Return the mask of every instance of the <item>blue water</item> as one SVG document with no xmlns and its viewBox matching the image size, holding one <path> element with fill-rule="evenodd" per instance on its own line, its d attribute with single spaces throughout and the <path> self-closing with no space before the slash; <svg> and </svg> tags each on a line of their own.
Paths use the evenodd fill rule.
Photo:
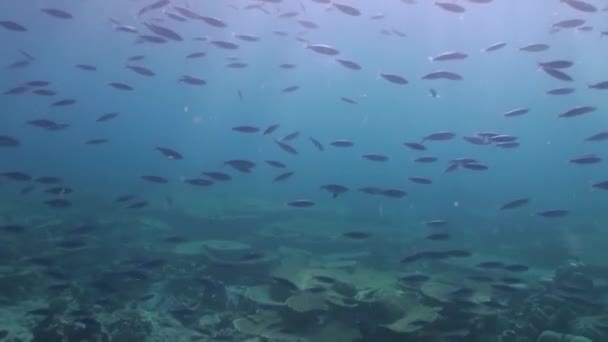
<svg viewBox="0 0 608 342">
<path fill-rule="evenodd" d="M 492 250 L 492 243 L 513 246 L 523 241 L 542 254 L 543 243 L 568 246 L 542 264 L 558 265 L 574 257 L 588 257 L 589 264 L 605 267 L 598 241 L 603 241 L 608 192 L 591 188 L 593 183 L 608 180 L 604 163 L 579 166 L 568 160 L 588 153 L 605 157 L 605 142 L 583 142 L 586 138 L 608 128 L 606 90 L 589 89 L 587 85 L 608 80 L 608 37 L 602 36 L 608 17 L 601 1 L 591 1 L 600 9 L 593 13 L 580 12 L 561 1 L 496 0 L 486 5 L 454 0 L 468 9 L 463 13 L 446 12 L 429 0 L 411 4 L 398 1 L 343 0 L 363 12 L 361 16 L 348 16 L 329 4 L 285 0 L 277 4 L 260 1 L 171 1 L 171 6 L 181 6 L 228 23 L 226 28 L 216 28 L 194 19 L 180 24 L 163 14 L 170 7 L 136 15 L 148 1 L 56 1 L 0 2 L 0 20 L 10 20 L 27 27 L 28 32 L 14 32 L 0 27 L 1 89 L 11 89 L 31 80 L 48 80 L 58 95 L 47 97 L 30 94 L 0 96 L 0 134 L 20 139 L 20 147 L 0 149 L 0 171 L 22 171 L 34 176 L 60 176 L 74 191 L 71 208 L 51 210 L 55 215 L 78 215 L 78 210 L 117 212 L 143 216 L 197 207 L 198 201 L 214 199 L 255 202 L 298 217 L 325 211 L 338 220 L 367 219 L 422 232 L 425 220 L 443 219 L 470 235 L 453 247 Z M 161 44 L 135 43 L 138 35 L 118 31 L 108 17 L 147 33 L 143 22 L 152 20 L 179 33 L 185 41 Z M 28 195 L 18 195 L 25 184 L 2 179 L 1 192 L 6 208 L 16 205 L 36 213 L 49 209 L 42 203 L 50 198 L 38 188 Z M 461 137 L 487 131 L 516 136 L 521 145 L 516 149 L 470 145 Z M 538 61 L 571 60 L 575 66 L 563 70 L 575 79 L 571 83 L 554 79 L 538 68 Z M 199 177 L 201 171 L 230 172 L 234 180 L 201 188 L 182 183 L 184 179 Z M 425 142 L 428 151 L 414 151 L 402 145 L 438 131 L 455 132 L 454 140 Z M 490 168 L 485 171 L 460 170 L 446 174 L 449 159 L 472 157 Z M 116 196 L 133 192 L 151 204 L 135 213 L 114 203 Z M 365 195 L 356 189 L 367 186 L 402 189 L 409 194 L 402 199 Z M 281 126 L 272 136 L 237 133 L 230 128 L 246 124 L 264 129 L 273 123 Z M 25 121 L 42 118 L 69 124 L 70 128 L 54 132 L 26 125 Z M 551 30 L 554 22 L 581 17 L 593 30 L 586 32 L 575 29 Z M 462 74 L 464 81 L 422 80 L 423 75 L 440 69 Z M 231 159 L 249 159 L 258 164 L 250 174 L 239 173 L 223 163 Z M 289 144 L 298 150 L 298 155 L 287 154 L 273 140 L 298 130 L 301 136 Z M 582 104 L 597 107 L 595 112 L 575 118 L 557 118 L 560 113 Z M 451 50 L 469 54 L 465 60 L 431 62 L 429 58 Z M 351 190 L 334 199 L 319 186 L 331 183 L 343 184 Z M 336 57 L 315 53 L 306 44 L 329 44 L 341 52 Z M 66 20 L 46 15 L 39 10 L 49 6 L 70 12 L 75 18 Z M 497 208 L 517 198 L 530 198 L 530 204 L 507 212 Z M 184 160 L 167 159 L 154 149 L 159 146 L 172 148 L 184 155 Z M 537 214 L 548 209 L 567 209 L 570 214 L 563 218 L 545 219 Z M 36 58 L 26 67 L 17 70 L 4 67 L 24 58 L 19 49 Z M 382 72 L 398 74 L 410 81 L 406 86 L 389 83 L 381 77 Z M 124 67 L 128 64 L 145 66 L 157 74 L 145 78 Z M 206 79 L 205 86 L 192 86 L 177 81 L 184 74 Z M 238 50 L 224 50 L 209 44 L 213 39 L 237 42 Z M 169 184 L 157 185 L 141 181 L 142 174 L 168 177 Z M 519 48 L 532 43 L 547 43 L 551 48 L 542 52 L 523 52 Z M 545 91 L 562 87 L 576 87 L 576 93 L 561 96 L 547 95 Z M 381 153 L 391 158 L 386 162 L 372 162 L 360 158 L 365 153 Z M 298 199 L 314 200 L 313 208 L 291 208 L 286 203 Z M 335 61 L 335 57 L 356 61 L 363 70 L 349 70 Z M 355 142 L 352 148 L 333 148 L 328 142 L 342 138 Z M 504 112 L 523 107 L 531 109 L 526 115 L 506 119 Z M 94 122 L 101 114 L 119 111 L 118 118 L 104 123 Z M 249 65 L 243 69 L 226 68 L 232 56 Z M 54 107 L 49 104 L 60 99 L 77 99 L 74 106 Z M 278 160 L 288 165 L 287 170 L 272 169 L 263 160 Z M 433 179 L 433 185 L 414 184 L 406 178 L 415 176 Z M 134 91 L 121 91 L 108 86 L 109 81 L 132 85 Z M 237 41 L 233 34 L 248 34 L 260 37 L 258 42 Z M 285 182 L 273 183 L 272 178 L 288 170 L 295 174 Z M 432 164 L 414 163 L 415 157 L 434 156 L 440 159 Z M 320 28 L 308 31 L 296 20 L 313 20 Z M 496 42 L 506 42 L 506 47 L 494 52 L 481 51 Z M 326 148 L 321 153 L 310 143 L 309 136 L 321 141 Z M 85 145 L 85 141 L 97 138 L 110 139 L 105 145 Z M 96 65 L 96 72 L 80 71 L 75 64 Z M 407 37 L 381 34 L 382 29 L 403 31 Z M 298 18 L 282 19 L 278 14 L 296 10 Z M 203 58 L 185 59 L 187 54 L 200 51 L 207 53 Z M 133 55 L 145 55 L 144 61 L 127 62 Z M 300 86 L 294 93 L 281 92 L 288 86 Z M 382 20 L 369 19 L 378 12 L 387 15 Z M 278 67 L 285 62 L 297 65 L 289 70 Z M 431 87 L 440 94 L 436 99 L 428 94 Z M 340 97 L 352 98 L 357 104 L 346 104 Z M 244 8 L 257 3 L 264 10 Z M 27 212 L 11 213 L 4 215 L 27 216 Z M 285 31 L 287 36 L 277 36 L 273 31 Z M 493 234 L 500 239 L 483 241 Z"/>
</svg>

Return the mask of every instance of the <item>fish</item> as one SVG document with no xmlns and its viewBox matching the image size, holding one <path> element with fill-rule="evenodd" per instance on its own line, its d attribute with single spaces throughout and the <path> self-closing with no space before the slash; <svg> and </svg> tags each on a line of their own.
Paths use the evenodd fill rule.
<svg viewBox="0 0 608 342">
<path fill-rule="evenodd" d="M 201 16 L 203 15 L 199 16 L 199 19 L 205 23 L 211 26 L 219 28 L 224 28 L 228 26 L 224 21 L 218 18 L 206 16 Z"/>
<path fill-rule="evenodd" d="M 447 80 L 460 81 L 464 79 L 463 76 L 457 73 L 446 71 L 437 71 L 426 74 L 420 79 L 427 80 L 437 80 L 442 79 Z"/>
<path fill-rule="evenodd" d="M 7 30 L 17 32 L 27 32 L 28 30 L 26 27 L 20 24 L 13 21 L 2 20 L 4 21 L 0 21 L 0 27 L 2 27 L 6 29 Z"/>
<path fill-rule="evenodd" d="M 575 19 L 570 19 L 562 20 L 553 24 L 552 26 L 554 29 L 565 28 L 575 28 L 581 26 L 585 24 L 586 20 L 577 18 Z"/>
<path fill-rule="evenodd" d="M 608 181 L 601 181 L 599 182 L 593 183 L 591 186 L 592 189 L 607 190 L 608 190 Z"/>
<path fill-rule="evenodd" d="M 464 13 L 466 10 L 466 8 L 462 6 L 455 3 L 447 2 L 437 2 L 437 1 L 433 4 L 440 8 L 446 11 L 454 13 Z"/>
<path fill-rule="evenodd" d="M 15 148 L 20 146 L 21 144 L 20 140 L 11 136 L 1 135 L 0 136 L 0 148 Z"/>
<path fill-rule="evenodd" d="M 431 234 L 425 237 L 425 239 L 433 241 L 444 241 L 450 239 L 451 235 L 447 233 L 433 233 L 435 234 Z"/>
<path fill-rule="evenodd" d="M 55 199 L 44 201 L 45 202 L 43 203 L 52 208 L 58 209 L 62 209 L 71 207 L 72 203 L 68 200 L 59 198 L 61 199 Z"/>
<path fill-rule="evenodd" d="M 202 186 L 200 187 L 206 186 L 210 186 L 214 184 L 214 182 L 210 180 L 202 178 L 193 178 L 191 179 L 185 179 L 184 182 L 185 183 L 196 186 Z"/>
<path fill-rule="evenodd" d="M 245 173 L 248 173 L 257 165 L 253 162 L 248 160 L 238 159 L 232 159 L 234 160 L 229 160 L 224 162 L 225 165 L 228 165 L 232 167 L 238 171 Z"/>
<path fill-rule="evenodd" d="M 141 201 L 137 201 L 130 204 L 125 208 L 130 209 L 138 209 L 143 208 L 149 205 L 149 204 L 147 201 L 143 200 Z"/>
<path fill-rule="evenodd" d="M 348 15 L 353 16 L 360 16 L 361 14 L 360 10 L 356 8 L 349 5 L 342 4 L 334 2 L 333 5 L 336 8 L 341 12 Z"/>
<path fill-rule="evenodd" d="M 359 231 L 350 231 L 352 232 L 347 232 L 342 234 L 342 236 L 350 239 L 359 240 L 367 239 L 371 237 L 371 233 Z"/>
<path fill-rule="evenodd" d="M 62 107 L 74 105 L 74 104 L 78 101 L 74 99 L 65 99 L 57 101 L 56 101 L 52 103 L 51 104 L 52 107 Z"/>
<path fill-rule="evenodd" d="M 135 89 L 131 86 L 125 83 L 119 82 L 109 82 L 108 85 L 109 86 L 116 89 L 124 91 L 131 91 Z"/>
<path fill-rule="evenodd" d="M 539 62 L 538 65 L 543 68 L 558 69 L 571 68 L 574 64 L 574 62 L 567 60 L 552 60 L 554 61 Z"/>
<path fill-rule="evenodd" d="M 587 2 L 580 0 L 560 0 L 560 2 L 561 2 L 576 10 L 587 13 L 591 13 L 596 12 L 598 11 L 597 7 L 588 2 Z"/>
<path fill-rule="evenodd" d="M 66 11 L 60 9 L 52 8 L 44 8 L 40 10 L 41 12 L 53 17 L 61 19 L 72 19 L 73 15 Z"/>
<path fill-rule="evenodd" d="M 109 139 L 105 138 L 95 138 L 97 139 L 92 139 L 85 141 L 85 144 L 90 145 L 96 145 L 103 144 L 109 142 Z"/>
<path fill-rule="evenodd" d="M 441 131 L 439 132 L 435 132 L 423 137 L 422 142 L 428 141 L 445 141 L 453 139 L 455 137 L 455 133 L 447 131 Z"/>
<path fill-rule="evenodd" d="M 305 199 L 298 199 L 300 200 L 295 200 L 287 202 L 287 205 L 292 207 L 299 208 L 306 208 L 311 207 L 315 205 L 315 202 Z"/>
<path fill-rule="evenodd" d="M 163 184 L 164 184 L 168 183 L 168 179 L 164 177 L 152 175 L 145 175 L 140 177 L 141 179 L 150 183 Z"/>
<path fill-rule="evenodd" d="M 588 142 L 597 142 L 604 141 L 608 140 L 608 131 L 602 131 L 588 137 L 583 141 Z"/>
<path fill-rule="evenodd" d="M 381 73 L 380 76 L 384 79 L 391 83 L 399 85 L 403 85 L 408 84 L 408 80 L 402 76 L 397 74 L 387 73 Z"/>
<path fill-rule="evenodd" d="M 501 49 L 507 46 L 507 43 L 503 42 L 499 42 L 491 45 L 486 48 L 483 49 L 482 52 L 493 52 Z"/>
<path fill-rule="evenodd" d="M 186 57 L 186 59 L 190 59 L 201 58 L 206 56 L 206 53 L 204 52 L 195 52 L 188 54 Z"/>
<path fill-rule="evenodd" d="M 153 71 L 147 68 L 141 66 L 127 65 L 125 67 L 135 72 L 140 75 L 151 77 L 156 75 Z"/>
<path fill-rule="evenodd" d="M 78 64 L 74 66 L 80 70 L 87 71 L 97 71 L 97 67 L 92 65 L 86 64 Z"/>
<path fill-rule="evenodd" d="M 209 42 L 213 45 L 219 48 L 227 50 L 234 50 L 239 49 L 239 45 L 236 44 L 232 42 L 220 40 L 216 40 Z"/>
<path fill-rule="evenodd" d="M 429 57 L 430 62 L 431 61 L 441 61 L 460 60 L 468 58 L 468 54 L 460 52 L 454 51 L 449 51 L 451 52 L 446 52 L 433 57 Z"/>
<path fill-rule="evenodd" d="M 531 52 L 540 52 L 548 50 L 551 47 L 547 44 L 541 43 L 533 43 L 519 48 L 520 51 Z"/>
<path fill-rule="evenodd" d="M 234 34 L 234 37 L 240 40 L 248 42 L 255 42 L 260 41 L 260 37 L 254 35 L 244 34 Z"/>
<path fill-rule="evenodd" d="M 421 151 L 425 151 L 426 149 L 426 148 L 423 144 L 415 142 L 404 142 L 403 145 L 413 150 Z"/>
<path fill-rule="evenodd" d="M 277 176 L 273 179 L 273 182 L 280 182 L 286 180 L 292 176 L 295 173 L 290 171 L 291 172 L 286 172 L 281 174 Z"/>
<path fill-rule="evenodd" d="M 575 89 L 573 88 L 557 88 L 553 89 L 546 91 L 547 94 L 552 95 L 564 95 L 571 94 L 575 92 Z"/>
<path fill-rule="evenodd" d="M 361 157 L 364 159 L 371 161 L 380 162 L 384 162 L 389 160 L 389 157 L 385 155 L 381 154 L 363 154 Z"/>
<path fill-rule="evenodd" d="M 316 139 L 312 137 L 309 137 L 310 140 L 314 147 L 319 151 L 324 151 L 324 146 Z"/>
<path fill-rule="evenodd" d="M 230 175 L 223 172 L 213 171 L 208 171 L 206 172 L 202 172 L 202 174 L 216 181 L 229 181 L 233 178 Z"/>
<path fill-rule="evenodd" d="M 183 155 L 175 150 L 170 148 L 158 146 L 156 146 L 155 149 L 165 156 L 170 159 L 179 160 L 183 159 Z"/>
<path fill-rule="evenodd" d="M 608 79 L 607 81 L 603 81 L 592 84 L 587 85 L 587 87 L 590 89 L 603 90 L 608 90 Z"/>
<path fill-rule="evenodd" d="M 589 155 L 585 155 L 570 159 L 570 163 L 572 163 L 582 165 L 586 165 L 599 163 L 603 159 L 593 154 L 587 154 Z"/>
<path fill-rule="evenodd" d="M 299 131 L 295 131 L 286 135 L 282 138 L 279 140 L 283 142 L 290 141 L 297 139 L 299 137 L 300 133 Z"/>
<path fill-rule="evenodd" d="M 328 184 L 320 186 L 320 189 L 324 190 L 328 192 L 332 195 L 332 198 L 336 198 L 342 194 L 343 194 L 349 191 L 349 189 L 345 186 L 337 184 Z"/>
<path fill-rule="evenodd" d="M 414 158 L 414 162 L 421 163 L 433 163 L 437 161 L 438 159 L 437 157 L 427 156 L 422 156 L 424 157 L 419 157 L 415 159 Z"/>
<path fill-rule="evenodd" d="M 526 205 L 530 202 L 530 198 L 519 198 L 514 200 L 513 200 L 503 204 L 499 207 L 499 210 L 509 210 L 518 208 L 522 207 Z"/>
<path fill-rule="evenodd" d="M 271 134 L 279 128 L 281 126 L 278 124 L 271 124 L 273 125 L 269 125 L 263 132 L 263 135 L 267 135 Z"/>
<path fill-rule="evenodd" d="M 276 168 L 286 168 L 286 165 L 280 162 L 272 160 L 266 160 L 265 162 L 269 165 Z"/>
<path fill-rule="evenodd" d="M 423 177 L 419 177 L 411 176 L 413 177 L 408 177 L 409 180 L 414 183 L 427 185 L 432 184 L 432 180 L 428 178 Z"/>
<path fill-rule="evenodd" d="M 339 54 L 341 52 L 335 48 L 329 45 L 321 44 L 310 44 L 306 46 L 306 48 L 323 55 L 334 56 Z"/>
<path fill-rule="evenodd" d="M 285 93 L 291 93 L 296 91 L 301 88 L 299 87 L 301 86 L 294 85 L 282 89 L 282 92 Z"/>
<path fill-rule="evenodd" d="M 117 112 L 109 112 L 111 113 L 107 113 L 103 114 L 100 116 L 94 121 L 98 122 L 106 122 L 115 119 L 120 114 Z"/>
<path fill-rule="evenodd" d="M 579 106 L 572 108 L 563 112 L 558 115 L 558 117 L 563 118 L 569 118 L 587 114 L 591 113 L 597 110 L 597 107 L 591 106 Z"/>
<path fill-rule="evenodd" d="M 55 187 L 44 190 L 45 194 L 46 193 L 57 195 L 64 195 L 73 193 L 74 191 L 73 189 L 69 187 L 62 186 L 60 187 Z"/>
<path fill-rule="evenodd" d="M 573 81 L 572 77 L 566 73 L 558 69 L 546 67 L 541 67 L 540 69 L 549 75 L 556 79 L 569 82 Z"/>
<path fill-rule="evenodd" d="M 290 154 L 297 155 L 298 153 L 296 149 L 292 146 L 286 143 L 275 139 L 274 141 L 277 146 L 282 150 Z"/>
<path fill-rule="evenodd" d="M 155 24 L 148 22 L 143 22 L 144 26 L 149 30 L 155 34 L 161 37 L 166 38 L 170 40 L 177 41 L 183 41 L 183 39 L 179 34 L 172 30 L 166 27 Z"/>
<path fill-rule="evenodd" d="M 353 70 L 361 70 L 362 68 L 360 65 L 353 61 L 344 59 L 336 59 L 337 62 L 341 65 L 348 69 Z"/>
<path fill-rule="evenodd" d="M 394 189 L 390 188 L 392 189 L 381 189 L 379 193 L 379 195 L 385 196 L 385 197 L 398 199 L 407 196 L 407 192 L 399 189 Z"/>
<path fill-rule="evenodd" d="M 145 14 L 151 11 L 160 9 L 169 5 L 171 1 L 167 0 L 158 0 L 156 1 L 143 7 L 138 11 L 137 16 L 140 17 Z"/>
<path fill-rule="evenodd" d="M 563 209 L 550 209 L 545 211 L 537 212 L 536 215 L 538 216 L 546 218 L 560 218 L 569 215 L 569 210 Z"/>
<path fill-rule="evenodd" d="M 202 85 L 206 85 L 207 83 L 205 80 L 200 78 L 188 75 L 184 75 L 179 78 L 179 82 L 182 82 L 191 85 L 195 85 L 199 86 Z"/>
<path fill-rule="evenodd" d="M 509 111 L 503 114 L 506 117 L 510 117 L 521 116 L 529 113 L 530 109 L 528 108 L 518 108 Z"/>
<path fill-rule="evenodd" d="M 260 128 L 255 126 L 241 125 L 243 126 L 238 126 L 232 127 L 232 130 L 237 132 L 246 133 L 256 133 L 260 131 Z"/>
<path fill-rule="evenodd" d="M 350 147 L 354 146 L 354 143 L 348 140 L 342 139 L 338 139 L 340 140 L 335 140 L 329 143 L 331 146 L 344 148 L 345 147 Z"/>
</svg>

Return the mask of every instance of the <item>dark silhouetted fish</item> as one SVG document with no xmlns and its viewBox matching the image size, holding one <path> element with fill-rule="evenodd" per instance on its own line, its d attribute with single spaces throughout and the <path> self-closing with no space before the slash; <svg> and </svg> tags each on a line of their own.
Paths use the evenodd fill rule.
<svg viewBox="0 0 608 342">
<path fill-rule="evenodd" d="M 597 110 L 597 107 L 591 106 L 578 106 L 561 113 L 557 116 L 565 118 L 575 117 L 593 112 Z"/>
<path fill-rule="evenodd" d="M 128 65 L 125 67 L 131 70 L 132 70 L 138 74 L 145 76 L 151 77 L 156 75 L 153 71 L 147 68 L 140 66 Z"/>
<path fill-rule="evenodd" d="M 307 46 L 307 48 L 321 54 L 327 55 L 334 56 L 339 54 L 339 50 L 336 49 L 328 45 L 320 44 L 312 44 Z"/>
<path fill-rule="evenodd" d="M 134 202 L 130 204 L 125 208 L 132 209 L 139 209 L 148 206 L 149 203 L 147 201 L 143 200 L 141 201 Z"/>
<path fill-rule="evenodd" d="M 299 153 L 297 151 L 295 148 L 288 144 L 284 142 L 278 140 L 274 140 L 275 144 L 284 151 L 291 154 L 295 155 Z"/>
<path fill-rule="evenodd" d="M 580 165 L 584 165 L 595 164 L 601 162 L 601 158 L 593 154 L 587 154 L 589 155 L 585 155 L 570 159 L 570 163 L 578 164 Z"/>
<path fill-rule="evenodd" d="M 174 41 L 183 41 L 183 39 L 179 34 L 172 30 L 166 27 L 155 24 L 154 24 L 147 22 L 142 23 L 152 32 L 157 35 Z"/>
<path fill-rule="evenodd" d="M 593 5 L 590 3 L 580 0 L 561 0 L 560 2 L 564 3 L 568 5 L 572 8 L 579 11 L 589 13 L 597 12 L 598 11 L 597 7 Z"/>
<path fill-rule="evenodd" d="M 183 182 L 191 185 L 203 187 L 210 186 L 214 184 L 214 182 L 210 180 L 202 178 L 195 178 L 191 179 L 187 179 Z"/>
<path fill-rule="evenodd" d="M 265 162 L 269 165 L 276 168 L 285 168 L 286 166 L 286 165 L 280 162 L 272 160 L 266 160 Z"/>
<path fill-rule="evenodd" d="M 364 159 L 372 161 L 380 162 L 384 162 L 389 160 L 389 157 L 385 155 L 379 154 L 363 154 L 361 157 Z"/>
<path fill-rule="evenodd" d="M 167 0 L 159 0 L 152 3 L 141 8 L 138 12 L 138 16 L 141 16 L 151 11 L 160 9 L 169 5 L 171 1 Z"/>
<path fill-rule="evenodd" d="M 421 78 L 424 80 L 437 80 L 441 79 L 458 81 L 463 80 L 463 77 L 459 74 L 453 72 L 443 71 L 436 71 L 425 75 Z"/>
<path fill-rule="evenodd" d="M 354 143 L 348 140 L 341 139 L 339 140 L 335 140 L 329 143 L 331 146 L 338 147 L 351 147 L 355 144 Z"/>
<path fill-rule="evenodd" d="M 85 141 L 85 144 L 90 145 L 97 145 L 104 144 L 109 142 L 109 139 L 103 138 L 95 138 L 97 139 L 92 139 Z"/>
<path fill-rule="evenodd" d="M 520 51 L 531 52 L 540 52 L 548 50 L 550 47 L 549 45 L 542 43 L 534 43 L 522 47 L 519 49 Z"/>
<path fill-rule="evenodd" d="M 18 95 L 23 94 L 29 90 L 27 86 L 21 86 L 13 88 L 12 88 L 2 93 L 5 95 Z"/>
<path fill-rule="evenodd" d="M 279 125 L 277 124 L 273 124 L 269 126 L 264 130 L 263 135 L 268 135 L 272 133 L 278 129 L 279 127 Z"/>
<path fill-rule="evenodd" d="M 282 90 L 283 93 L 291 93 L 297 91 L 300 87 L 301 86 L 293 85 L 295 86 L 290 86 L 283 89 Z"/>
<path fill-rule="evenodd" d="M 233 178 L 231 176 L 225 173 L 221 172 L 213 171 L 209 171 L 211 172 L 202 172 L 202 174 L 216 181 L 229 181 Z"/>
<path fill-rule="evenodd" d="M 299 24 L 305 28 L 310 29 L 318 29 L 319 27 L 319 25 L 311 21 L 307 20 L 297 20 L 298 24 Z"/>
<path fill-rule="evenodd" d="M 13 137 L 4 135 L 0 135 L 0 147 L 10 148 L 14 148 L 20 146 L 20 141 L 17 139 Z"/>
<path fill-rule="evenodd" d="M 336 184 L 325 184 L 327 185 L 322 185 L 320 188 L 324 190 L 329 192 L 333 196 L 331 197 L 336 198 L 340 195 L 350 190 L 346 187 L 342 185 Z"/>
<path fill-rule="evenodd" d="M 0 231 L 3 231 L 9 233 L 15 234 L 19 234 L 24 233 L 26 229 L 23 225 L 10 224 L 8 225 L 1 225 L 0 227 Z"/>
<path fill-rule="evenodd" d="M 256 133 L 260 131 L 260 128 L 255 126 L 251 126 L 243 125 L 242 126 L 238 126 L 232 127 L 232 130 L 237 132 L 246 133 Z"/>
<path fill-rule="evenodd" d="M 18 32 L 26 32 L 27 30 L 28 29 L 24 26 L 13 21 L 8 21 L 4 20 L 6 21 L 0 21 L 0 27 L 2 27 L 8 30 Z"/>
<path fill-rule="evenodd" d="M 512 272 L 525 272 L 529 270 L 529 267 L 525 265 L 519 264 L 510 264 L 504 266 L 504 270 Z"/>
<path fill-rule="evenodd" d="M 224 164 L 228 165 L 241 172 L 247 173 L 251 172 L 251 171 L 256 165 L 255 163 L 248 160 L 236 159 L 232 159 L 234 160 L 229 160 L 224 162 Z"/>
<path fill-rule="evenodd" d="M 214 27 L 221 28 L 227 27 L 227 24 L 223 21 L 220 19 L 214 17 L 204 16 L 200 16 L 200 20 L 209 25 Z"/>
<path fill-rule="evenodd" d="M 588 85 L 587 87 L 591 89 L 604 90 L 608 90 L 608 81 L 602 81 L 592 84 Z"/>
<path fill-rule="evenodd" d="M 192 76 L 186 75 L 184 75 L 179 78 L 179 82 L 183 82 L 187 84 L 194 85 L 205 85 L 207 82 L 203 79 Z"/>
<path fill-rule="evenodd" d="M 119 114 L 118 112 L 110 112 L 112 113 L 107 113 L 100 116 L 96 119 L 96 122 L 104 122 L 109 121 L 116 118 Z"/>
<path fill-rule="evenodd" d="M 530 112 L 529 108 L 519 108 L 512 110 L 505 113 L 504 116 L 506 117 L 510 117 L 521 116 L 526 114 Z"/>
<path fill-rule="evenodd" d="M 65 99 L 61 100 L 51 103 L 51 106 L 56 107 L 61 107 L 70 106 L 76 103 L 77 101 L 74 99 Z"/>
<path fill-rule="evenodd" d="M 567 216 L 569 213 L 569 211 L 564 209 L 549 209 L 551 210 L 547 210 L 539 212 L 535 215 L 547 218 L 559 218 Z"/>
<path fill-rule="evenodd" d="M 529 199 L 527 198 L 520 198 L 511 201 L 504 204 L 499 207 L 500 210 L 507 210 L 519 208 L 529 203 Z"/>
<path fill-rule="evenodd" d="M 446 233 L 433 233 L 435 234 L 431 234 L 425 237 L 425 239 L 435 241 L 442 241 L 450 239 L 450 234 Z"/>
<path fill-rule="evenodd" d="M 427 178 L 421 177 L 408 177 L 409 180 L 414 183 L 428 185 L 428 184 L 432 184 L 432 180 Z"/>
<path fill-rule="evenodd" d="M 294 173 L 295 172 L 286 172 L 276 176 L 273 180 L 273 182 L 278 182 L 286 180 L 291 177 Z"/>
<path fill-rule="evenodd" d="M 591 185 L 592 189 L 608 190 L 608 181 L 599 181 L 601 182 L 597 182 Z"/>
<path fill-rule="evenodd" d="M 423 144 L 414 142 L 404 142 L 403 145 L 413 150 L 423 151 L 427 149 L 426 148 Z"/>
<path fill-rule="evenodd" d="M 96 71 L 97 69 L 97 67 L 92 65 L 84 64 L 79 64 L 75 65 L 75 67 L 81 70 L 88 71 Z"/>
<path fill-rule="evenodd" d="M 542 70 L 549 75 L 559 80 L 565 81 L 569 82 L 574 80 L 572 77 L 566 73 L 560 70 L 552 68 L 546 67 L 541 67 L 541 71 Z"/>
<path fill-rule="evenodd" d="M 310 140 L 317 150 L 322 151 L 324 150 L 324 148 L 322 144 L 319 141 L 312 137 L 309 137 Z"/>
<path fill-rule="evenodd" d="M 248 34 L 234 34 L 234 37 L 240 40 L 248 42 L 256 42 L 260 40 L 260 37 Z"/>
<path fill-rule="evenodd" d="M 415 159 L 414 158 L 414 162 L 421 163 L 433 163 L 437 161 L 439 159 L 436 157 L 429 156 L 425 156 L 423 157 L 419 157 Z"/>
<path fill-rule="evenodd" d="M 54 208 L 62 209 L 63 208 L 67 208 L 71 206 L 71 202 L 65 199 L 54 199 L 52 200 L 48 200 L 43 203 L 47 205 L 48 206 Z"/>
<path fill-rule="evenodd" d="M 58 9 L 54 8 L 44 8 L 40 10 L 40 11 L 50 16 L 61 19 L 72 19 L 73 15 L 63 10 Z"/>
<path fill-rule="evenodd" d="M 481 51 L 485 52 L 491 52 L 499 50 L 503 48 L 507 45 L 505 42 L 500 42 L 493 44 L 486 48 Z"/>
<path fill-rule="evenodd" d="M 360 240 L 367 239 L 371 237 L 371 234 L 367 232 L 355 231 L 350 231 L 352 232 L 347 232 L 343 234 L 344 237 L 356 240 Z"/>
<path fill-rule="evenodd" d="M 406 195 L 407 197 L 407 192 L 404 191 L 399 189 L 382 189 L 379 194 L 386 197 L 391 198 L 396 198 L 396 199 L 405 197 Z"/>
<path fill-rule="evenodd" d="M 446 11 L 456 13 L 464 13 L 466 10 L 466 8 L 458 4 L 449 2 L 434 2 L 435 5 L 440 8 Z"/>
<path fill-rule="evenodd" d="M 395 84 L 402 85 L 408 84 L 408 80 L 401 76 L 397 74 L 387 73 L 381 73 L 380 76 L 384 79 L 391 83 Z"/>
<path fill-rule="evenodd" d="M 296 200 L 288 202 L 287 201 L 287 205 L 292 207 L 301 208 L 311 207 L 315 205 L 315 204 L 313 201 L 304 199 L 299 199 L 301 200 Z"/>
<path fill-rule="evenodd" d="M 186 59 L 192 59 L 204 57 L 206 56 L 206 53 L 204 52 L 195 52 L 188 54 L 186 57 Z"/>
<path fill-rule="evenodd" d="M 433 57 L 429 57 L 429 60 L 434 61 L 441 61 L 460 60 L 468 58 L 468 54 L 460 52 L 452 51 L 448 52 L 446 52 Z"/>
<path fill-rule="evenodd" d="M 150 183 L 163 184 L 168 183 L 168 179 L 160 176 L 150 175 L 143 175 L 145 176 L 141 176 L 141 179 Z"/>
<path fill-rule="evenodd" d="M 554 61 L 540 62 L 538 63 L 540 67 L 547 68 L 556 69 L 560 69 L 569 68 L 573 66 L 574 62 L 566 60 L 552 60 Z"/>
<path fill-rule="evenodd" d="M 352 61 L 343 59 L 336 59 L 336 60 L 338 63 L 346 68 L 353 70 L 360 70 L 362 69 L 360 65 Z"/>
<path fill-rule="evenodd" d="M 341 12 L 348 15 L 353 16 L 360 16 L 361 14 L 360 10 L 356 8 L 349 5 L 336 3 L 334 1 L 333 6 L 336 8 Z"/>
<path fill-rule="evenodd" d="M 288 134 L 281 138 L 280 141 L 286 142 L 288 141 L 292 141 L 298 138 L 300 134 L 300 132 L 299 131 L 295 131 L 293 132 Z"/>
<path fill-rule="evenodd" d="M 158 146 L 154 149 L 160 152 L 165 156 L 170 159 L 179 160 L 183 159 L 183 158 L 182 154 L 170 148 Z"/>
<path fill-rule="evenodd" d="M 566 95 L 571 94 L 575 92 L 575 89 L 573 88 L 557 88 L 553 89 L 546 91 L 547 94 L 552 95 Z"/>
<path fill-rule="evenodd" d="M 0 173 L 0 176 L 2 176 L 15 181 L 28 181 L 32 180 L 32 176 L 26 173 L 18 171 L 7 171 L 9 172 L 4 172 Z"/>
<path fill-rule="evenodd" d="M 228 50 L 235 50 L 239 48 L 240 47 L 236 44 L 228 41 L 217 40 L 209 42 L 213 45 L 220 48 Z"/>
<path fill-rule="evenodd" d="M 135 89 L 131 86 L 127 84 L 119 82 L 111 82 L 107 84 L 109 85 L 109 86 L 119 90 L 127 91 L 131 91 Z"/>
<path fill-rule="evenodd" d="M 608 131 L 604 131 L 597 133 L 585 139 L 586 142 L 597 142 L 604 141 L 608 140 Z"/>
</svg>

